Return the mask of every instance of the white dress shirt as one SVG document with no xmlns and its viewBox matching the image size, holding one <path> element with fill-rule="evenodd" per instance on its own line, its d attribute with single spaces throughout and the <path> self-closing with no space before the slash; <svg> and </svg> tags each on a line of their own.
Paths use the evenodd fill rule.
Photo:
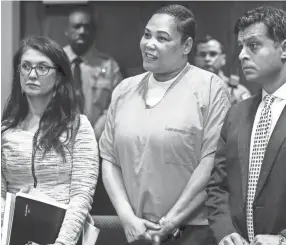
<svg viewBox="0 0 286 245">
<path fill-rule="evenodd" d="M 275 100 L 273 102 L 271 106 L 272 116 L 272 123 L 271 125 L 269 138 L 270 140 L 271 135 L 276 124 L 286 104 L 286 83 L 277 90 L 272 94 L 275 96 Z M 256 113 L 251 136 L 250 148 L 249 163 L 250 163 L 252 154 L 254 139 L 255 132 L 259 121 L 262 110 L 264 106 L 265 101 L 262 99 L 261 103 L 260 103 Z M 262 92 L 262 97 L 263 98 L 268 94 L 264 89 Z M 250 168 L 250 164 L 249 164 L 249 168 Z"/>
</svg>

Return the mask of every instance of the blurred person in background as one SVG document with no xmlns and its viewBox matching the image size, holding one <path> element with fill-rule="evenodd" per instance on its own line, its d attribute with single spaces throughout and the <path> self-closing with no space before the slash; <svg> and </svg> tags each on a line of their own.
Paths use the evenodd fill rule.
<svg viewBox="0 0 286 245">
<path fill-rule="evenodd" d="M 120 219 L 129 243 L 140 240 L 144 243 L 153 243 L 205 245 L 213 245 L 213 236 L 207 222 L 207 210 L 204 204 L 206 197 L 205 187 L 209 181 L 220 131 L 226 113 L 230 105 L 227 89 L 223 81 L 216 75 L 193 66 L 188 63 L 188 56 L 191 51 L 196 31 L 196 23 L 193 13 L 182 5 L 168 5 L 156 11 L 147 24 L 140 43 L 145 73 L 125 79 L 114 90 L 110 107 L 108 111 L 106 124 L 100 140 L 100 152 L 102 159 L 103 179 L 106 189 Z"/>
<path fill-rule="evenodd" d="M 1 216 L 2 224 L 5 207 L 6 192 L 16 193 L 23 189 L 31 189 L 36 190 L 61 203 L 68 204 L 68 208 L 60 231 L 55 243 L 57 245 L 76 245 L 91 207 L 98 176 L 98 153 L 97 144 L 92 127 L 86 116 L 79 113 L 79 105 L 75 91 L 73 77 L 69 60 L 62 48 L 48 37 L 27 37 L 21 42 L 20 47 L 14 58 L 13 67 L 14 74 L 11 94 L 3 113 L 1 135 Z"/>
<path fill-rule="evenodd" d="M 64 47 L 64 49 L 70 60 L 77 87 L 77 92 L 82 99 L 81 104 L 81 109 L 87 116 L 93 126 L 96 137 L 98 140 L 103 130 L 106 118 L 106 114 L 111 98 L 112 91 L 122 79 L 119 67 L 115 60 L 108 55 L 97 50 L 95 46 L 96 23 L 92 6 L 86 5 L 88 6 L 80 6 L 76 8 L 69 14 L 68 21 L 68 25 L 65 34 L 68 39 L 68 45 Z"/>
<path fill-rule="evenodd" d="M 251 95 L 249 90 L 244 86 L 239 83 L 239 77 L 233 74 L 229 77 L 226 77 L 222 69 L 226 63 L 226 56 L 223 45 L 220 42 L 209 35 L 207 35 L 201 40 L 197 41 L 195 48 L 195 56 L 194 63 L 196 66 L 216 74 L 222 79 L 223 79 L 228 87 L 229 92 L 231 97 L 231 101 L 232 105 L 250 97 Z"/>
</svg>

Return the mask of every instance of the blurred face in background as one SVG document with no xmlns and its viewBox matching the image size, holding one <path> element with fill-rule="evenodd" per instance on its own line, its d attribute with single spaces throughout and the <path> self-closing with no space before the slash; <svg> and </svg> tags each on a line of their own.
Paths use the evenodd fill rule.
<svg viewBox="0 0 286 245">
<path fill-rule="evenodd" d="M 225 64 L 226 60 L 225 54 L 222 53 L 221 46 L 219 42 L 215 40 L 209 40 L 208 42 L 204 43 L 198 43 L 197 48 L 197 50 L 195 56 L 195 65 L 198 67 L 203 69 L 217 74 Z"/>
<path fill-rule="evenodd" d="M 93 21 L 94 21 L 90 14 L 83 12 L 80 11 L 72 13 L 69 17 L 69 21 L 68 28 L 66 32 L 66 35 L 73 50 L 77 55 L 81 55 L 85 53 L 90 47 L 93 44 L 95 36 L 95 26 Z"/>
<path fill-rule="evenodd" d="M 36 50 L 30 48 L 26 50 L 23 54 L 21 58 L 21 62 L 19 65 L 19 71 L 21 87 L 24 93 L 29 97 L 53 96 L 54 88 L 55 84 L 58 78 L 56 67 L 53 63 L 47 56 Z"/>
<path fill-rule="evenodd" d="M 178 30 L 176 21 L 174 17 L 167 14 L 156 14 L 151 17 L 145 28 L 144 34 L 141 40 L 140 45 L 141 50 L 143 59 L 143 66 L 145 70 L 160 74 L 171 73 L 181 68 L 183 68 L 187 61 L 187 55 L 191 48 L 186 42 L 182 42 L 182 35 Z"/>
</svg>

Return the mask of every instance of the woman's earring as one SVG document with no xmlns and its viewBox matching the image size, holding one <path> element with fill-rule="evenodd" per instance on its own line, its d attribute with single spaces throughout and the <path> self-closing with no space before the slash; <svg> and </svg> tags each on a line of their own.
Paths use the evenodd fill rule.
<svg viewBox="0 0 286 245">
<path fill-rule="evenodd" d="M 24 95 L 24 92 L 22 88 L 21 89 L 21 94 Z"/>
</svg>

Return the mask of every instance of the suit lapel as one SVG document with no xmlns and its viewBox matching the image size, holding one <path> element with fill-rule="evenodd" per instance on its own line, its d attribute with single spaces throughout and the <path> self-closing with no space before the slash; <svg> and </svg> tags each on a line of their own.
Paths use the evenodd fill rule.
<svg viewBox="0 0 286 245">
<path fill-rule="evenodd" d="M 241 120 L 239 133 L 238 136 L 238 146 L 239 160 L 241 169 L 242 183 L 242 187 L 243 203 L 245 203 L 246 199 L 248 180 L 249 163 L 250 145 L 252 129 L 257 109 L 261 101 L 261 93 L 260 93 L 256 95 L 249 101 L 249 105 L 247 109 L 246 108 L 247 113 L 245 117 Z"/>
<path fill-rule="evenodd" d="M 285 106 L 277 122 L 269 140 L 266 150 L 264 158 L 262 164 L 258 182 L 255 197 L 256 198 L 259 194 L 264 185 L 269 174 L 271 170 L 273 164 L 277 155 L 281 145 L 285 139 L 286 137 L 286 108 Z"/>
</svg>

